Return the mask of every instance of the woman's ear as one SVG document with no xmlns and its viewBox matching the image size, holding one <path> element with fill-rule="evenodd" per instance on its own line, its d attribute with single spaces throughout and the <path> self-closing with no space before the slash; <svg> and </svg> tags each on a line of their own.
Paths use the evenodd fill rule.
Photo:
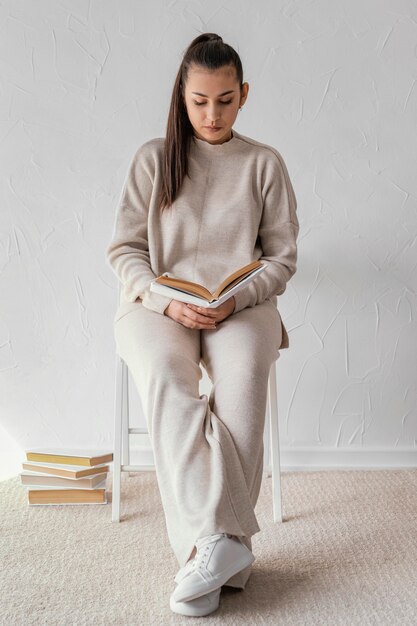
<svg viewBox="0 0 417 626">
<path fill-rule="evenodd" d="M 240 100 L 239 107 L 242 107 L 246 101 L 249 89 L 249 84 L 246 82 L 244 82 L 241 89 L 241 95 Z"/>
</svg>

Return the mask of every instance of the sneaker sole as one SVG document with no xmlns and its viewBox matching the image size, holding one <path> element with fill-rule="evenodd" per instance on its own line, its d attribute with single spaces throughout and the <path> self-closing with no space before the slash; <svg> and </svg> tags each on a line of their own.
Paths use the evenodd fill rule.
<svg viewBox="0 0 417 626">
<path fill-rule="evenodd" d="M 197 598 L 202 606 L 200 606 L 192 601 L 183 602 L 174 600 L 171 595 L 169 604 L 172 611 L 178 614 L 195 617 L 205 616 L 214 612 L 219 606 L 221 588 L 219 588 L 206 594 L 207 597 L 206 606 L 204 606 L 202 601 L 204 596 L 200 596 Z"/>
</svg>

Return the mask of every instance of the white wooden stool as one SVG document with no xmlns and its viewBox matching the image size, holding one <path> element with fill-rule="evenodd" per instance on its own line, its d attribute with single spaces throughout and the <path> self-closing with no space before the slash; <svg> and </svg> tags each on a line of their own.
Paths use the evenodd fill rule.
<svg viewBox="0 0 417 626">
<path fill-rule="evenodd" d="M 148 434 L 148 428 L 130 428 L 129 409 L 129 396 L 128 367 L 122 358 L 116 353 L 115 407 L 114 412 L 115 420 L 113 466 L 112 507 L 112 522 L 120 522 L 121 472 L 136 472 L 154 470 L 154 465 L 130 465 L 130 442 L 129 435 L 134 434 Z M 264 439 L 267 443 L 264 456 L 264 474 L 272 477 L 273 521 L 282 521 L 281 480 L 278 417 L 277 389 L 276 380 L 276 360 L 272 365 L 270 371 L 268 385 L 267 413 L 265 423 Z M 119 282 L 119 303 L 121 288 Z"/>
</svg>

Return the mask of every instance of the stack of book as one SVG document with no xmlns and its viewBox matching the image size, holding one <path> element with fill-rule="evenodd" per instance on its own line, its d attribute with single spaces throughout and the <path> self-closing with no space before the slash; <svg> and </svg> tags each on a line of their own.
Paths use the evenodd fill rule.
<svg viewBox="0 0 417 626">
<path fill-rule="evenodd" d="M 37 448 L 25 451 L 27 462 L 22 463 L 23 472 L 20 473 L 22 485 L 27 489 L 29 505 L 93 504 L 107 504 L 106 480 L 109 469 L 108 463 L 113 462 L 113 452 L 106 450 L 90 450 Z"/>
</svg>

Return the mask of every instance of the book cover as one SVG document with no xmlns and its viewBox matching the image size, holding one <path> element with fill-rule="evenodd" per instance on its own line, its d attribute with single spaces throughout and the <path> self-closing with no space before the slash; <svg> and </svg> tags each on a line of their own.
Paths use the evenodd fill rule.
<svg viewBox="0 0 417 626">
<path fill-rule="evenodd" d="M 27 490 L 49 490 L 51 491 L 59 489 L 62 492 L 71 490 L 74 491 L 82 490 L 85 491 L 91 491 L 97 489 L 102 489 L 106 488 L 106 479 L 101 479 L 99 483 L 93 487 L 90 486 L 80 487 L 72 485 L 60 485 L 59 487 L 52 485 L 42 484 L 44 485 L 36 485 L 34 486 L 26 484 L 22 484 L 22 487 Z"/>
<path fill-rule="evenodd" d="M 86 490 L 80 489 L 42 489 L 28 490 L 28 505 L 42 505 L 81 504 L 107 504 L 107 493 L 105 489 Z"/>
<path fill-rule="evenodd" d="M 77 479 L 83 477 L 93 475 L 99 473 L 107 473 L 109 470 L 109 465 L 105 464 L 97 465 L 82 469 L 78 466 L 71 465 L 50 463 L 32 461 L 29 463 L 23 462 L 22 467 L 24 470 L 37 472 L 38 473 L 42 473 L 53 476 L 58 476 Z"/>
<path fill-rule="evenodd" d="M 65 478 L 56 476 L 52 476 L 35 472 L 25 471 L 20 473 L 21 481 L 22 485 L 33 487 L 43 486 L 75 488 L 87 488 L 91 489 L 105 484 L 106 474 L 96 474 L 89 477 L 80 478 L 76 479 L 72 478 Z"/>
<path fill-rule="evenodd" d="M 92 466 L 113 461 L 113 452 L 108 450 L 77 449 L 61 448 L 37 448 L 35 449 L 26 450 L 26 457 L 28 461 L 48 462 L 50 463 L 71 465 L 92 467 Z"/>
</svg>

